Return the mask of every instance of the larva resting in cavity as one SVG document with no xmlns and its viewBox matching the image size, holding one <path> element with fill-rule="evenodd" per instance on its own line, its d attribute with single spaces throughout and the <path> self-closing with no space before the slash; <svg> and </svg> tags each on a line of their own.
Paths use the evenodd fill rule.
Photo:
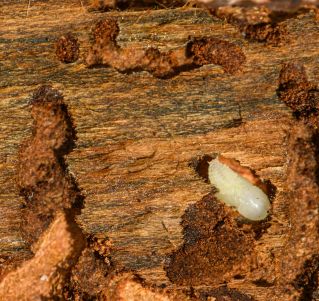
<svg viewBox="0 0 319 301">
<path fill-rule="evenodd" d="M 250 181 L 246 178 L 252 178 L 253 176 L 251 172 L 245 175 L 242 175 L 236 172 L 225 163 L 232 160 L 219 156 L 210 162 L 209 163 L 208 175 L 209 177 L 210 183 L 218 189 L 216 197 L 227 205 L 235 207 L 240 214 L 246 218 L 254 221 L 261 220 L 267 217 L 270 206 L 270 202 L 268 197 L 262 189 L 251 183 L 254 182 L 261 182 L 260 180 L 250 179 Z M 245 170 L 245 168 L 241 167 L 240 168 Z"/>
</svg>

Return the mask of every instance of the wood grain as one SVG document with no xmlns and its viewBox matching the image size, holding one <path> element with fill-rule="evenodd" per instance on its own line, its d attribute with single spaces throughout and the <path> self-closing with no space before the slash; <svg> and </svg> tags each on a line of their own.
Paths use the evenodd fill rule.
<svg viewBox="0 0 319 301">
<path fill-rule="evenodd" d="M 236 27 L 210 16 L 207 11 L 199 9 L 184 9 L 132 12 L 89 13 L 76 1 L 64 1 L 58 4 L 53 1 L 33 3 L 26 17 L 27 2 L 11 1 L 0 4 L 2 18 L 0 54 L 1 113 L 0 130 L 0 255 L 4 258 L 26 252 L 17 227 L 21 200 L 15 182 L 15 170 L 19 146 L 24 139 L 30 136 L 31 120 L 28 104 L 30 94 L 39 84 L 50 83 L 63 93 L 76 127 L 78 140 L 76 148 L 68 157 L 69 166 L 85 196 L 85 207 L 77 221 L 87 234 L 109 238 L 112 243 L 111 259 L 118 265 L 136 271 L 151 284 L 170 284 L 163 268 L 170 253 L 183 243 L 181 217 L 188 206 L 198 201 L 211 190 L 210 185 L 204 182 L 189 165 L 192 159 L 205 154 L 219 153 L 236 159 L 253 169 L 264 179 L 269 179 L 278 188 L 272 211 L 272 225 L 256 244 L 257 254 L 269 263 L 268 271 L 263 271 L 262 276 L 271 281 L 276 276 L 270 257 L 279 252 L 285 241 L 287 227 L 285 190 L 286 152 L 285 138 L 291 117 L 290 110 L 277 99 L 278 76 L 282 63 L 296 60 L 305 66 L 310 81 L 318 81 L 318 68 L 319 26 L 311 13 L 285 21 L 289 35 L 286 45 L 275 47 L 246 41 Z M 118 41 L 121 46 L 149 47 L 155 46 L 164 51 L 185 45 L 189 37 L 214 37 L 232 42 L 242 47 L 247 59 L 242 71 L 232 75 L 226 74 L 220 66 L 208 65 L 198 69 L 184 72 L 168 80 L 157 79 L 145 72 L 124 75 L 110 68 L 87 68 L 84 62 L 91 44 L 91 29 L 96 21 L 109 16 L 117 18 L 120 28 Z M 80 45 L 80 59 L 74 64 L 61 64 L 55 56 L 54 43 L 56 39 L 70 31 L 78 38 Z M 252 281 L 258 277 L 260 270 L 258 265 L 247 280 L 233 280 L 229 285 L 251 294 L 258 300 L 265 300 L 267 288 L 255 286 Z"/>
</svg>

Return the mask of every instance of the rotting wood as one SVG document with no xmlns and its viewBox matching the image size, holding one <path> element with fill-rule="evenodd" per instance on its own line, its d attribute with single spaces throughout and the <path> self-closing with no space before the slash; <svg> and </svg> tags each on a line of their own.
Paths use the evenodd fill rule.
<svg viewBox="0 0 319 301">
<path fill-rule="evenodd" d="M 61 291 L 68 275 L 68 272 L 76 262 L 81 253 L 83 246 L 81 231 L 78 226 L 71 222 L 67 216 L 61 212 L 59 212 L 49 228 L 45 231 L 37 245 L 35 255 L 32 259 L 23 263 L 17 270 L 10 272 L 0 285 L 0 300 L 22 301 L 39 300 L 40 297 L 52 300 L 52 293 Z"/>
<path fill-rule="evenodd" d="M 176 75 L 182 71 L 191 70 L 205 65 L 212 64 L 220 65 L 228 73 L 234 73 L 239 70 L 241 66 L 245 61 L 245 56 L 240 47 L 229 42 L 213 38 L 193 38 L 183 47 L 166 52 L 161 52 L 156 48 L 152 47 L 145 49 L 138 50 L 133 47 L 122 48 L 118 46 L 116 39 L 119 33 L 119 28 L 116 20 L 109 18 L 98 23 L 93 31 L 94 37 L 94 44 L 87 57 L 86 62 L 89 67 L 103 66 L 105 67 L 109 66 L 120 72 L 127 74 L 140 71 L 147 71 L 159 78 L 170 78 Z"/>
<path fill-rule="evenodd" d="M 77 222 L 90 235 L 103 239 L 108 238 L 112 244 L 110 257 L 116 265 L 135 270 L 149 284 L 186 288 L 171 284 L 164 269 L 168 256 L 183 244 L 181 217 L 190 205 L 200 201 L 211 189 L 188 165 L 195 159 L 205 154 L 221 153 L 238 160 L 244 165 L 251 167 L 263 178 L 270 179 L 278 190 L 273 203 L 270 226 L 260 239 L 255 242 L 254 251 L 247 261 L 246 270 L 237 277 L 235 270 L 242 271 L 242 267 L 233 266 L 226 277 L 229 281 L 228 286 L 252 295 L 256 300 L 266 300 L 272 291 L 272 284 L 277 276 L 274 261 L 285 243 L 288 225 L 285 179 L 286 150 L 285 139 L 291 118 L 289 109 L 277 99 L 278 78 L 282 63 L 298 60 L 304 66 L 310 82 L 318 80 L 317 52 L 319 40 L 318 26 L 312 12 L 285 21 L 289 40 L 286 44 L 275 47 L 259 43 L 247 43 L 238 28 L 209 15 L 207 11 L 184 9 L 142 12 L 85 13 L 77 1 L 66 1 L 64 5 L 52 3 L 34 3 L 25 19 L 26 5 L 16 1 L 0 7 L 5 16 L 0 56 L 3 71 L 0 76 L 2 97 L 1 148 L 1 232 L 1 257 L 5 260 L 9 257 L 29 252 L 20 236 L 18 227 L 21 201 L 15 181 L 18 149 L 23 140 L 30 136 L 31 120 L 27 103 L 30 94 L 39 84 L 50 83 L 62 91 L 74 120 L 78 136 L 77 147 L 69 156 L 69 166 L 85 196 L 85 207 Z M 97 21 L 106 17 L 117 18 L 120 29 L 118 42 L 122 47 L 133 46 L 139 49 L 150 46 L 165 51 L 184 46 L 190 35 L 196 37 L 212 37 L 228 41 L 241 47 L 246 57 L 242 71 L 233 75 L 226 74 L 220 66 L 208 65 L 196 70 L 182 72 L 169 80 L 157 79 L 146 73 L 121 74 L 111 68 L 101 69 L 88 69 L 84 62 L 91 44 L 91 29 Z M 55 55 L 54 42 L 68 32 L 73 32 L 80 44 L 80 58 L 75 64 L 63 65 Z"/>
<path fill-rule="evenodd" d="M 277 293 L 280 299 L 295 300 L 312 300 L 312 294 L 317 288 L 317 280 L 319 268 L 319 264 L 318 257 L 319 253 L 318 238 L 318 203 L 317 203 L 319 192 L 317 179 L 318 173 L 318 151 L 319 139 L 317 127 L 305 125 L 301 122 L 296 122 L 292 127 L 290 131 L 288 143 L 288 157 L 291 161 L 287 171 L 288 197 L 290 201 L 288 207 L 288 214 L 292 230 L 289 234 L 289 237 L 282 251 L 282 256 L 278 262 L 279 274 L 284 275 L 278 279 Z"/>
</svg>

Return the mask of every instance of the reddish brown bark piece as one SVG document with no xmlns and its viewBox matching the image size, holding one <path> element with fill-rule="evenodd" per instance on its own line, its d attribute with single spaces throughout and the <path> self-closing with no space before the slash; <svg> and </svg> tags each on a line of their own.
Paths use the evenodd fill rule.
<svg viewBox="0 0 319 301">
<path fill-rule="evenodd" d="M 23 263 L 18 269 L 9 273 L 0 284 L 0 300 L 21 301 L 37 301 L 46 298 L 52 300 L 53 296 L 62 295 L 62 289 L 70 268 L 75 264 L 84 246 L 84 243 L 81 232 L 77 225 L 68 219 L 64 213 L 59 212 L 50 226 L 42 236 L 35 247 L 36 253 L 32 259 Z"/>
<path fill-rule="evenodd" d="M 115 301 L 113 300 L 122 301 L 183 301 L 192 300 L 185 295 L 181 293 L 175 292 L 171 292 L 154 288 L 150 288 L 144 287 L 143 281 L 138 277 L 133 274 L 129 273 L 125 273 L 117 275 L 111 276 L 107 285 L 104 290 L 103 301 Z"/>
<path fill-rule="evenodd" d="M 61 62 L 66 63 L 72 63 L 76 61 L 79 57 L 79 52 L 80 54 L 78 39 L 74 37 L 71 33 L 62 36 L 57 40 L 55 45 L 56 51 L 56 55 Z"/>
<path fill-rule="evenodd" d="M 148 71 L 156 77 L 163 78 L 171 77 L 184 70 L 194 69 L 207 64 L 215 64 L 220 65 L 224 68 L 225 72 L 233 73 L 240 69 L 241 65 L 245 62 L 245 56 L 241 48 L 227 41 L 223 41 L 215 38 L 207 38 L 194 39 L 189 42 L 185 48 L 181 48 L 165 52 L 161 52 L 156 48 L 141 49 L 131 48 L 122 48 L 118 46 L 116 40 L 119 30 L 116 20 L 112 19 L 108 19 L 98 23 L 93 31 L 95 42 L 87 57 L 87 62 L 88 66 L 93 67 L 97 65 L 102 65 L 111 66 L 120 72 L 127 73 L 138 71 Z"/>
<path fill-rule="evenodd" d="M 319 236 L 318 227 L 319 223 L 318 206 L 319 194 L 318 179 L 319 137 L 318 130 L 300 121 L 293 125 L 289 134 L 289 146 L 288 151 L 289 161 L 287 182 L 289 203 L 289 215 L 291 228 L 287 242 L 280 260 L 279 273 L 284 276 L 279 277 L 278 290 L 279 291 L 278 300 L 311 300 L 312 292 L 316 290 L 319 265 Z"/>
<path fill-rule="evenodd" d="M 187 44 L 188 51 L 193 59 L 193 63 L 198 66 L 201 66 L 209 64 L 214 64 L 222 66 L 225 72 L 232 74 L 239 70 L 241 66 L 246 60 L 245 56 L 240 47 L 233 44 L 227 41 L 220 40 L 215 38 L 195 38 Z"/>
<path fill-rule="evenodd" d="M 319 103 L 319 90 L 316 84 L 308 81 L 306 71 L 304 66 L 297 63 L 290 62 L 283 65 L 280 72 L 279 81 L 279 86 L 277 90 L 277 93 L 279 97 L 286 105 L 292 109 L 296 117 L 306 118 L 307 120 L 312 119 L 315 124 L 316 122 L 316 116 L 318 115 Z"/>
<path fill-rule="evenodd" d="M 250 41 L 260 42 L 269 44 L 277 46 L 281 44 L 287 40 L 288 33 L 286 29 L 285 25 L 272 21 L 272 11 L 266 8 L 262 7 L 258 9 L 253 8 L 247 9 L 240 7 L 219 7 L 211 11 L 213 15 L 219 18 L 224 19 L 231 24 L 235 25 L 242 33 L 245 38 Z"/>
<path fill-rule="evenodd" d="M 57 214 L 61 215 L 64 210 L 71 226 L 76 228 L 78 233 L 75 243 L 81 251 L 86 243 L 84 237 L 74 221 L 75 215 L 79 213 L 82 203 L 82 198 L 73 178 L 69 173 L 63 156 L 72 150 L 76 138 L 74 127 L 61 93 L 48 86 L 42 86 L 33 94 L 31 114 L 34 120 L 33 136 L 22 145 L 20 155 L 20 162 L 18 170 L 18 184 L 25 199 L 25 206 L 22 212 L 22 221 L 21 228 L 24 237 L 32 247 L 35 253 L 38 242 L 34 244 L 41 234 L 50 224 Z M 96 239 L 91 239 L 88 244 L 92 249 L 87 248 L 82 255 L 70 278 L 71 270 L 76 261 L 66 268 L 66 276 L 59 285 L 59 289 L 51 293 L 56 297 L 74 298 L 71 296 L 77 296 L 81 298 L 87 296 L 95 297 L 101 292 L 101 286 L 109 267 L 103 259 L 97 257 L 104 255 L 107 250 L 102 254 L 102 247 L 103 243 Z M 50 253 L 47 258 L 42 258 L 43 265 L 51 265 Z M 36 286 L 41 286 L 42 282 L 34 283 L 35 291 L 42 290 Z M 94 253 L 94 247 L 99 244 L 99 251 L 102 255 Z M 47 290 L 55 285 L 50 279 Z M 29 267 L 32 273 L 32 267 L 26 266 L 26 274 Z M 29 298 L 27 293 L 22 294 L 25 298 Z M 51 241 L 53 245 L 60 241 Z"/>
<path fill-rule="evenodd" d="M 71 275 L 70 281 L 66 283 L 64 293 L 65 298 L 68 300 L 91 300 L 102 296 L 102 292 L 107 286 L 107 281 L 106 277 L 110 271 L 111 267 L 105 264 L 104 260 L 96 255 L 94 250 L 86 248 L 81 255 L 77 263 L 72 270 Z"/>
<path fill-rule="evenodd" d="M 232 216 L 232 211 L 211 195 L 207 195 L 199 202 L 189 207 L 182 218 L 182 225 L 184 229 L 184 242 L 183 246 L 171 255 L 169 265 L 167 268 L 167 275 L 172 282 L 181 285 L 213 285 L 220 284 L 227 280 L 234 266 L 241 264 L 245 265 L 245 258 L 253 253 L 253 248 L 254 234 L 251 229 L 247 231 L 242 231 Z"/>
<path fill-rule="evenodd" d="M 74 144 L 75 134 L 67 108 L 63 101 L 62 94 L 48 86 L 43 86 L 36 91 L 33 96 L 31 113 L 34 120 L 33 136 L 21 145 L 19 163 L 17 173 L 17 181 L 21 192 L 25 197 L 25 203 L 22 212 L 22 217 L 21 230 L 24 238 L 30 245 L 36 241 L 40 235 L 49 225 L 54 218 L 56 210 L 69 209 L 77 203 L 81 198 L 73 178 L 66 170 L 63 156 L 71 150 Z"/>
</svg>

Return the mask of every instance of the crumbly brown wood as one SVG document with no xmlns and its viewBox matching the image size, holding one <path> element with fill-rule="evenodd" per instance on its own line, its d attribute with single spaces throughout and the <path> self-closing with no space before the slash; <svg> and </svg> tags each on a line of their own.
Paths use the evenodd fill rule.
<svg viewBox="0 0 319 301">
<path fill-rule="evenodd" d="M 78 226 L 74 224 L 74 221 L 69 221 L 67 216 L 60 211 L 56 216 L 55 220 L 51 223 L 49 228 L 44 232 L 35 249 L 35 255 L 32 259 L 25 262 L 16 270 L 10 272 L 0 284 L 0 300 L 16 300 L 35 301 L 41 297 L 52 301 L 54 295 L 53 292 L 60 294 L 63 289 L 63 285 L 68 276 L 68 272 L 72 266 L 76 263 L 84 246 L 83 241 L 82 234 Z"/>
<path fill-rule="evenodd" d="M 27 10 L 27 3 L 13 1 L 0 5 L 3 18 L 0 58 L 2 66 L 0 77 L 1 86 L 0 179 L 0 238 L 0 251 L 2 262 L 8 263 L 11 256 L 16 262 L 29 254 L 18 229 L 21 200 L 15 180 L 18 151 L 22 142 L 31 135 L 31 120 L 28 102 L 31 93 L 41 84 L 51 84 L 62 92 L 75 125 L 78 139 L 76 148 L 68 157 L 69 167 L 85 197 L 85 207 L 77 220 L 82 229 L 91 236 L 109 240 L 110 248 L 106 253 L 115 266 L 133 270 L 145 279 L 148 285 L 165 285 L 182 290 L 191 284 L 182 273 L 180 281 L 171 282 L 166 273 L 170 266 L 169 256 L 184 246 L 182 216 L 189 206 L 199 201 L 211 191 L 211 187 L 197 175 L 190 165 L 203 155 L 218 153 L 239 160 L 242 165 L 252 168 L 261 178 L 270 180 L 277 190 L 267 231 L 253 241 L 253 250 L 242 263 L 242 257 L 225 268 L 225 274 L 216 279 L 196 283 L 196 289 L 217 287 L 225 279 L 230 287 L 251 295 L 257 300 L 267 300 L 275 279 L 279 277 L 276 264 L 287 238 L 289 223 L 285 182 L 287 157 L 286 136 L 292 118 L 290 110 L 277 98 L 278 78 L 283 62 L 297 61 L 304 66 L 310 81 L 318 80 L 318 66 L 319 26 L 312 12 L 284 21 L 287 33 L 284 43 L 275 47 L 264 43 L 248 42 L 237 27 L 211 16 L 207 10 L 185 9 L 131 12 L 88 13 L 79 1 L 35 3 Z M 111 68 L 87 68 L 85 61 L 92 44 L 91 30 L 97 21 L 107 17 L 116 18 L 120 29 L 118 43 L 123 47 L 157 47 L 162 51 L 185 47 L 190 35 L 194 37 L 211 37 L 231 42 L 241 47 L 247 59 L 241 70 L 232 75 L 225 73 L 221 66 L 208 65 L 192 70 L 186 70 L 168 80 L 158 79 L 146 72 L 122 74 Z M 80 46 L 80 58 L 74 63 L 65 65 L 55 55 L 55 40 L 70 32 L 77 38 Z M 231 222 L 237 222 L 237 216 L 226 207 Z M 244 225 L 250 238 L 253 234 L 250 226 Z"/>
</svg>

